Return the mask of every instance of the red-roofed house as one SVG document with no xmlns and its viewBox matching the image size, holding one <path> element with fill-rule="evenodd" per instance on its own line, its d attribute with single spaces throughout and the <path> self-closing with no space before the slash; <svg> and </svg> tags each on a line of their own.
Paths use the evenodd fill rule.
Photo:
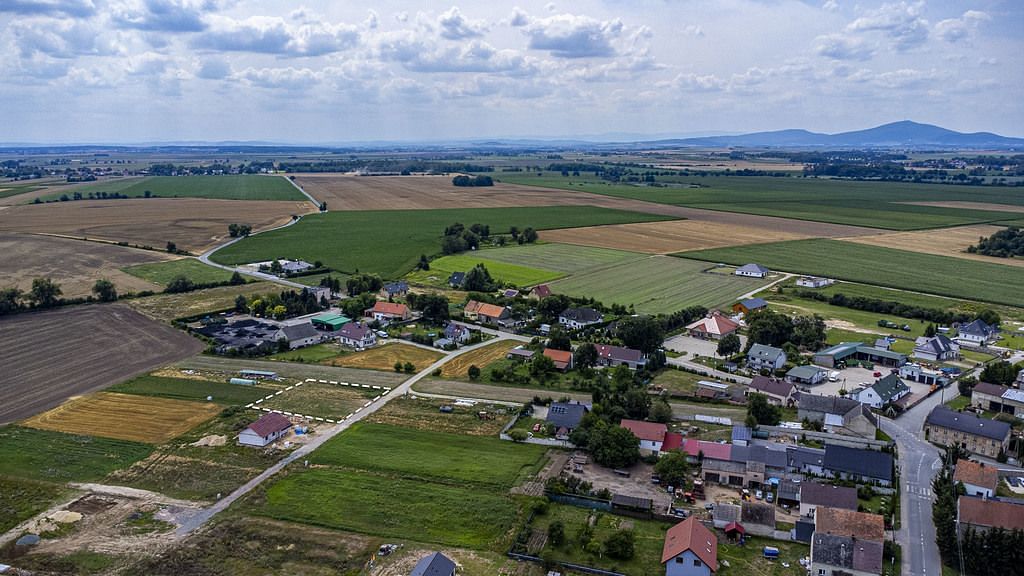
<svg viewBox="0 0 1024 576">
<path fill-rule="evenodd" d="M 639 439 L 639 446 L 641 450 L 645 450 L 657 453 L 661 451 L 667 432 L 666 424 L 625 419 L 620 421 L 620 426 L 629 430 Z"/>
<path fill-rule="evenodd" d="M 242 431 L 238 436 L 239 443 L 243 445 L 261 447 L 266 446 L 283 436 L 292 425 L 288 418 L 277 412 L 270 412 L 265 414 Z"/>
<path fill-rule="evenodd" d="M 685 439 L 681 434 L 670 432 L 666 432 L 661 449 L 661 453 L 667 453 L 676 450 L 682 450 Z"/>
<path fill-rule="evenodd" d="M 979 532 L 984 532 L 993 528 L 1002 528 L 1008 530 L 1024 530 L 1024 505 L 1009 501 L 1004 501 L 968 496 L 959 496 L 958 501 L 958 520 L 961 530 L 972 528 Z"/>
<path fill-rule="evenodd" d="M 508 308 L 492 304 L 482 303 L 477 310 L 476 318 L 481 323 L 486 324 L 497 325 L 502 320 L 508 319 L 511 314 Z"/>
<path fill-rule="evenodd" d="M 684 444 L 683 448 L 686 453 L 694 459 L 698 459 L 702 453 L 705 459 L 730 461 L 732 444 L 722 444 L 714 442 L 703 441 L 688 439 Z"/>
<path fill-rule="evenodd" d="M 997 468 L 973 461 L 961 459 L 956 464 L 953 480 L 964 484 L 967 495 L 972 496 L 983 496 L 988 498 L 995 497 L 999 481 Z"/>
<path fill-rule="evenodd" d="M 735 332 L 739 328 L 739 324 L 733 321 L 715 309 L 705 317 L 690 324 L 686 327 L 690 335 L 697 338 L 718 340 L 724 336 Z"/>
<path fill-rule="evenodd" d="M 669 529 L 666 533 L 661 563 L 665 566 L 665 576 L 709 576 L 718 571 L 717 550 L 717 539 L 713 532 L 697 521 L 696 517 L 692 516 Z"/>
<path fill-rule="evenodd" d="M 546 284 L 541 284 L 533 287 L 528 296 L 533 299 L 542 299 L 546 297 L 551 296 L 552 293 L 550 287 Z"/>
<path fill-rule="evenodd" d="M 382 324 L 386 324 L 396 321 L 404 321 L 411 318 L 411 313 L 408 307 L 404 304 L 381 301 L 377 301 L 373 308 L 365 310 L 365 316 L 378 321 Z"/>
<path fill-rule="evenodd" d="M 551 359 L 554 363 L 556 369 L 563 372 L 572 368 L 573 357 L 572 352 L 547 348 L 546 347 L 542 354 Z"/>
</svg>

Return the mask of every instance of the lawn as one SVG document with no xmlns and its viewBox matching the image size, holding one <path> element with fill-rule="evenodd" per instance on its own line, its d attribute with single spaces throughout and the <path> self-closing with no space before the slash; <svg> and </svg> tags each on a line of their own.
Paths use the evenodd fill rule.
<svg viewBox="0 0 1024 576">
<path fill-rule="evenodd" d="M 486 259 L 486 255 L 494 251 L 481 251 L 477 253 L 445 256 L 430 262 L 430 270 L 416 270 L 407 275 L 409 282 L 446 287 L 448 278 L 453 272 L 466 272 L 478 264 L 484 264 L 492 278 L 499 282 L 521 287 L 526 287 L 555 280 L 564 276 L 562 272 Z"/>
<path fill-rule="evenodd" d="M 303 200 L 307 198 L 283 177 L 254 175 L 221 175 L 217 176 L 156 176 L 139 179 L 111 180 L 84 186 L 74 189 L 85 197 L 90 193 L 98 194 L 102 192 L 123 194 L 132 197 L 144 197 L 148 190 L 152 196 L 165 198 L 179 197 L 237 200 Z M 57 199 L 69 192 L 59 192 L 43 197 L 43 201 Z"/>
<path fill-rule="evenodd" d="M 412 345 L 395 343 L 376 347 L 363 351 L 344 355 L 324 362 L 333 365 L 352 368 L 393 371 L 395 363 L 411 363 L 416 371 L 424 369 L 443 357 L 443 353 L 425 349 Z"/>
<path fill-rule="evenodd" d="M 272 360 L 305 363 L 320 363 L 340 356 L 346 353 L 337 343 L 323 343 L 278 353 L 268 356 Z"/>
<path fill-rule="evenodd" d="M 43 511 L 66 492 L 64 488 L 57 485 L 43 482 L 0 476 L 0 535 L 25 520 L 30 518 Z"/>
<path fill-rule="evenodd" d="M 667 368 L 660 371 L 655 377 L 652 382 L 653 385 L 663 388 L 675 394 L 691 395 L 695 393 L 698 387 L 697 382 L 701 380 L 707 380 L 707 376 L 702 376 L 683 371 L 670 368 Z"/>
<path fill-rule="evenodd" d="M 908 319 L 897 316 L 864 311 L 832 305 L 820 301 L 795 298 L 787 294 L 781 296 L 769 295 L 766 299 L 775 311 L 796 315 L 806 315 L 817 314 L 827 321 L 832 321 L 833 327 L 853 331 L 865 331 L 871 334 L 863 334 L 859 337 L 874 339 L 875 335 L 894 335 L 915 338 L 922 335 L 929 324 L 918 319 Z M 878 326 L 878 321 L 883 319 L 896 323 L 900 326 L 909 325 L 911 330 L 907 333 L 899 328 L 893 329 Z"/>
<path fill-rule="evenodd" d="M 694 260 L 679 259 L 667 256 L 653 256 L 639 260 L 632 260 L 619 264 L 580 274 L 552 283 L 551 287 L 554 292 L 581 297 L 591 297 L 607 305 L 614 304 L 633 305 L 638 313 L 668 313 L 694 305 L 713 307 L 731 304 L 741 295 L 756 290 L 768 283 L 763 280 L 702 272 L 709 267 L 707 263 Z"/>
<path fill-rule="evenodd" d="M 314 464 L 348 467 L 379 472 L 383 474 L 398 474 L 411 479 L 420 479 L 463 486 L 471 484 L 506 490 L 527 474 L 536 472 L 543 460 L 544 446 L 522 445 L 490 438 L 374 424 L 355 424 L 346 432 L 330 440 L 315 452 L 310 459 Z"/>
<path fill-rule="evenodd" d="M 175 260 L 131 266 L 121 269 L 126 273 L 164 286 L 177 277 L 183 276 L 197 284 L 203 284 L 225 282 L 231 279 L 233 272 L 207 265 L 194 258 L 183 258 Z"/>
<path fill-rule="evenodd" d="M 645 258 L 646 255 L 632 252 L 593 247 L 554 243 L 541 243 L 543 244 L 519 245 L 481 250 L 476 255 L 489 261 L 496 261 L 571 274 L 616 264 L 626 261 Z"/>
<path fill-rule="evenodd" d="M 497 437 L 515 409 L 504 406 L 480 403 L 470 407 L 452 406 L 450 400 L 403 395 L 390 401 L 383 407 L 363 420 L 368 423 L 388 425 L 414 429 L 474 436 Z M 480 409 L 499 416 L 494 419 L 482 419 L 477 416 Z M 449 406 L 454 409 L 447 413 L 439 411 L 442 406 Z"/>
<path fill-rule="evenodd" d="M 478 223 L 490 225 L 491 234 L 506 234 L 513 225 L 521 228 L 532 227 L 538 230 L 636 222 L 658 221 L 672 219 L 664 216 L 586 206 L 554 206 L 545 207 L 331 212 L 306 216 L 297 225 L 252 236 L 222 249 L 214 254 L 213 259 L 221 264 L 237 264 L 261 261 L 276 257 L 302 258 L 308 261 L 321 261 L 332 269 L 350 273 L 357 271 L 375 273 L 387 278 L 397 278 L 412 270 L 422 254 L 430 255 L 439 253 L 444 228 L 458 222 L 467 225 Z"/>
<path fill-rule="evenodd" d="M 1024 285 L 1024 269 L 1001 265 L 825 239 L 811 239 L 687 252 L 678 255 L 688 258 L 734 264 L 756 262 L 774 269 L 804 274 L 809 274 L 958 298 L 1018 306 L 1022 303 L 1019 286 Z"/>
<path fill-rule="evenodd" d="M 152 451 L 152 446 L 136 442 L 68 434 L 57 432 L 12 426 L 0 428 L 0 462 L 4 462 L 4 473 L 24 478 L 62 482 L 89 482 L 101 479 L 113 470 L 125 467 L 147 456 Z"/>
<path fill-rule="evenodd" d="M 715 532 L 719 537 L 718 557 L 720 565 L 719 576 L 805 576 L 806 571 L 799 563 L 800 558 L 810 555 L 809 545 L 796 542 L 787 542 L 757 537 L 748 537 L 745 545 L 741 546 L 728 543 L 721 532 Z M 773 561 L 763 558 L 763 549 L 766 545 L 778 548 L 780 552 L 778 559 Z M 729 567 L 724 566 L 722 561 L 728 561 Z M 789 568 L 782 566 L 783 562 L 789 564 Z"/>
<path fill-rule="evenodd" d="M 323 273 L 292 277 L 288 280 L 308 286 L 319 286 L 322 279 L 330 277 L 338 279 L 343 287 L 350 276 L 349 275 L 336 272 L 327 272 Z"/>
<path fill-rule="evenodd" d="M 111 387 L 107 391 L 183 400 L 210 401 L 225 405 L 244 405 L 259 399 L 275 391 L 267 388 L 194 379 L 176 378 L 145 375 Z"/>
</svg>

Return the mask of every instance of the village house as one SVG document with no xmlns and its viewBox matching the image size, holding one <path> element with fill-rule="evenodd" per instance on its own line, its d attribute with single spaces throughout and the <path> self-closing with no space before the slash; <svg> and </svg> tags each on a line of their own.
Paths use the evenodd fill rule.
<svg viewBox="0 0 1024 576">
<path fill-rule="evenodd" d="M 930 338 L 924 337 L 923 336 L 916 339 L 913 351 L 913 356 L 919 359 L 934 362 L 944 362 L 958 359 L 960 356 L 960 345 L 942 334 L 938 334 Z"/>
<path fill-rule="evenodd" d="M 638 350 L 613 345 L 595 344 L 598 355 L 597 365 L 604 367 L 614 367 L 620 365 L 625 365 L 632 370 L 636 370 L 646 366 L 647 361 L 642 352 Z"/>
<path fill-rule="evenodd" d="M 815 512 L 815 529 L 811 544 L 811 563 L 809 571 L 812 576 L 876 576 L 882 574 L 883 558 L 883 546 L 885 538 L 884 519 L 879 515 L 836 508 L 820 507 Z"/>
<path fill-rule="evenodd" d="M 753 344 L 750 348 L 747 354 L 747 368 L 756 372 L 763 370 L 773 372 L 780 369 L 785 365 L 787 358 L 785 353 L 782 349 L 760 344 Z"/>
<path fill-rule="evenodd" d="M 851 481 L 862 484 L 877 484 L 883 486 L 889 486 L 893 478 L 893 458 L 891 454 L 882 451 L 844 446 L 836 444 L 827 444 L 825 448 L 824 465 L 825 476 L 838 479 Z"/>
<path fill-rule="evenodd" d="M 556 439 L 563 440 L 567 440 L 571 434 L 580 424 L 584 416 L 588 411 L 588 407 L 584 404 L 573 401 L 567 402 L 553 402 L 548 408 L 547 415 L 545 419 L 546 422 L 555 426 L 556 430 Z"/>
<path fill-rule="evenodd" d="M 694 515 L 666 530 L 661 562 L 665 567 L 665 576 L 709 576 L 718 571 L 717 548 L 717 538 L 713 532 L 698 521 Z"/>
<path fill-rule="evenodd" d="M 828 371 L 823 368 L 812 365 L 803 365 L 801 366 L 795 366 L 786 373 L 785 379 L 789 382 L 796 385 L 811 386 L 819 384 L 825 381 L 828 376 Z"/>
<path fill-rule="evenodd" d="M 550 288 L 547 284 L 540 284 L 535 286 L 530 290 L 529 294 L 529 298 L 539 300 L 552 295 L 552 292 Z"/>
<path fill-rule="evenodd" d="M 834 280 L 828 278 L 811 276 L 802 276 L 796 280 L 796 286 L 807 288 L 815 288 L 813 289 L 824 287 L 833 284 Z"/>
<path fill-rule="evenodd" d="M 959 482 L 963 484 L 967 495 L 989 498 L 995 497 L 999 481 L 998 471 L 996 467 L 969 460 L 959 459 L 956 464 L 953 478 L 955 482 Z"/>
<path fill-rule="evenodd" d="M 350 322 L 345 324 L 336 332 L 340 343 L 346 346 L 354 348 L 366 348 L 376 345 L 377 334 L 366 323 Z"/>
<path fill-rule="evenodd" d="M 899 368 L 899 377 L 903 379 L 928 385 L 938 385 L 942 386 L 949 383 L 950 379 L 947 375 L 942 372 L 928 369 L 916 363 L 907 363 Z"/>
<path fill-rule="evenodd" d="M 969 528 L 981 533 L 996 528 L 1001 528 L 1005 530 L 1024 530 L 1024 505 L 1016 500 L 987 499 L 973 496 L 962 495 L 958 498 L 957 523 L 961 537 Z"/>
<path fill-rule="evenodd" d="M 725 336 L 736 332 L 739 328 L 739 324 L 730 319 L 717 310 L 712 310 L 706 317 L 693 322 L 685 327 L 690 335 L 697 338 L 708 340 L 718 340 Z"/>
<path fill-rule="evenodd" d="M 880 409 L 888 404 L 896 402 L 910 393 L 910 388 L 895 374 L 890 373 L 869 386 L 854 391 L 849 395 L 854 399 L 875 409 Z"/>
<path fill-rule="evenodd" d="M 520 345 L 508 351 L 505 359 L 523 362 L 531 360 L 534 356 L 535 352 L 524 347 L 525 346 Z"/>
<path fill-rule="evenodd" d="M 983 382 L 979 382 L 974 386 L 971 396 L 971 406 L 992 412 L 1009 414 L 1015 416 L 1024 414 L 1024 391 L 1017 389 Z"/>
<path fill-rule="evenodd" d="M 626 419 L 622 419 L 620 423 L 621 427 L 631 431 L 639 440 L 639 448 L 643 451 L 650 453 L 660 453 L 667 431 L 666 424 Z"/>
<path fill-rule="evenodd" d="M 396 282 L 390 282 L 384 283 L 378 294 L 380 298 L 388 299 L 408 295 L 409 287 L 406 281 L 398 281 Z"/>
<path fill-rule="evenodd" d="M 795 388 L 793 383 L 783 380 L 759 375 L 755 375 L 748 387 L 748 392 L 757 392 L 765 395 L 770 404 L 781 406 L 788 406 L 793 404 L 793 393 Z"/>
<path fill-rule="evenodd" d="M 498 325 L 511 317 L 511 312 L 508 308 L 492 304 L 484 303 L 479 306 L 475 319 L 482 324 L 493 325 Z"/>
<path fill-rule="evenodd" d="M 573 368 L 573 355 L 571 351 L 558 350 L 549 348 L 544 348 L 543 355 L 551 359 L 554 365 L 556 370 L 564 372 Z"/>
<path fill-rule="evenodd" d="M 366 310 L 364 314 L 367 318 L 371 318 L 377 321 L 382 325 L 387 325 L 394 322 L 400 322 L 408 320 L 412 317 L 411 310 L 404 304 L 381 301 L 377 301 L 373 307 Z"/>
<path fill-rule="evenodd" d="M 995 341 L 996 337 L 996 329 L 980 319 L 976 320 L 959 328 L 956 340 L 960 345 L 979 347 L 984 347 Z"/>
<path fill-rule="evenodd" d="M 770 273 L 770 269 L 755 263 L 750 263 L 739 267 L 735 270 L 734 274 L 738 276 L 761 278 L 766 278 Z"/>
<path fill-rule="evenodd" d="M 434 552 L 418 561 L 409 576 L 455 576 L 457 568 L 456 564 L 450 559 L 440 552 Z"/>
<path fill-rule="evenodd" d="M 238 436 L 239 443 L 247 446 L 264 447 L 283 437 L 292 426 L 291 422 L 283 415 L 277 412 L 268 412 L 240 432 Z"/>
<path fill-rule="evenodd" d="M 743 299 L 732 306 L 733 312 L 738 314 L 741 313 L 747 315 L 755 311 L 767 308 L 767 302 L 761 298 L 749 298 L 747 299 Z"/>
<path fill-rule="evenodd" d="M 309 321 L 304 323 L 287 325 L 282 326 L 280 331 L 283 338 L 287 340 L 289 349 L 295 349 L 319 343 L 327 340 L 330 336 L 318 330 Z"/>
<path fill-rule="evenodd" d="M 603 315 L 596 310 L 586 307 L 581 308 L 568 308 L 559 315 L 559 323 L 571 330 L 576 330 L 603 322 Z"/>
<path fill-rule="evenodd" d="M 967 412 L 957 412 L 943 405 L 938 405 L 927 415 L 924 428 L 927 440 L 937 445 L 957 445 L 970 452 L 996 459 L 1008 446 L 1011 428 L 1010 424 L 996 420 L 988 420 Z"/>
<path fill-rule="evenodd" d="M 856 511 L 858 507 L 857 490 L 852 487 L 829 485 L 811 481 L 804 481 L 799 484 L 799 511 L 801 516 L 813 516 L 815 511 L 819 507 L 829 507 Z"/>
<path fill-rule="evenodd" d="M 457 324 L 453 322 L 449 322 L 445 327 L 443 333 L 443 338 L 448 340 L 457 345 L 464 344 L 472 338 L 472 332 L 470 328 L 461 324 Z"/>
<path fill-rule="evenodd" d="M 463 286 L 465 279 L 465 272 L 452 272 L 448 279 L 448 285 L 453 289 L 459 289 Z"/>
<path fill-rule="evenodd" d="M 830 396 L 825 396 L 803 393 L 798 400 L 798 417 L 799 421 L 821 422 L 825 430 L 840 433 L 849 434 L 874 439 L 877 426 L 877 419 L 868 407 L 853 399 Z"/>
</svg>

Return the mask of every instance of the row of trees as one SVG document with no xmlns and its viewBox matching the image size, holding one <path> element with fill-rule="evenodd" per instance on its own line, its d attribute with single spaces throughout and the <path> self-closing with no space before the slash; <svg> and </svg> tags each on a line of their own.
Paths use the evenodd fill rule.
<svg viewBox="0 0 1024 576">
<path fill-rule="evenodd" d="M 970 253 L 978 253 L 983 255 L 1007 258 L 1017 256 L 1024 256 L 1024 232 L 1018 227 L 1012 226 L 996 232 L 987 238 L 980 237 L 977 245 L 972 245 L 966 250 Z"/>
<path fill-rule="evenodd" d="M 183 275 L 176 276 L 164 287 L 164 293 L 184 293 L 202 289 L 228 285 L 239 285 L 244 284 L 248 281 L 237 271 L 232 274 L 228 281 L 220 282 L 216 282 L 198 283 Z"/>
<path fill-rule="evenodd" d="M 271 317 L 277 319 L 314 313 L 320 311 L 326 306 L 326 302 L 317 300 L 314 294 L 307 288 L 300 291 L 283 291 L 279 293 L 272 293 L 261 295 L 255 295 L 251 298 L 241 295 L 237 296 L 235 302 L 235 311 L 244 312 L 264 317 Z"/>
<path fill-rule="evenodd" d="M 493 180 L 490 176 L 484 175 L 470 176 L 464 175 L 460 175 L 453 178 L 452 183 L 454 186 L 465 187 L 486 187 L 493 186 Z"/>
<path fill-rule="evenodd" d="M 975 318 L 969 314 L 940 309 L 928 308 L 861 296 L 848 296 L 842 293 L 836 293 L 830 296 L 813 290 L 802 290 L 798 289 L 793 292 L 796 297 L 828 303 L 835 306 L 839 306 L 853 309 L 933 322 L 941 324 L 947 324 L 969 322 Z M 991 310 L 982 313 L 995 314 Z M 999 324 L 997 320 L 989 324 Z M 994 318 L 999 319 L 997 313 Z"/>
<path fill-rule="evenodd" d="M 14 287 L 0 289 L 0 316 L 12 314 L 23 311 L 37 309 L 45 309 L 72 303 L 78 303 L 90 301 L 109 302 L 115 301 L 119 298 L 116 288 L 112 282 L 106 279 L 98 279 L 91 288 L 92 296 L 86 298 L 64 299 L 61 285 L 49 277 L 40 277 L 33 280 L 31 288 L 27 291 Z"/>
<path fill-rule="evenodd" d="M 252 226 L 247 224 L 230 223 L 228 227 L 229 236 L 232 238 L 245 237 L 251 234 Z"/>
</svg>

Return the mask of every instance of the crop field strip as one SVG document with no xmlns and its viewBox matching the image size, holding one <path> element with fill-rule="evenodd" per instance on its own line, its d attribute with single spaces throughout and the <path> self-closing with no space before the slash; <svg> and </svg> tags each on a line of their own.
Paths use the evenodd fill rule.
<svg viewBox="0 0 1024 576">
<path fill-rule="evenodd" d="M 320 362 L 324 364 L 360 369 L 388 371 L 394 371 L 395 362 L 402 364 L 411 363 L 416 369 L 421 369 L 433 363 L 445 355 L 441 352 L 430 350 L 407 344 L 395 342 L 378 346 L 359 352 L 342 354 Z"/>
<path fill-rule="evenodd" d="M 1003 258 L 967 253 L 966 248 L 978 242 L 979 237 L 988 237 L 1004 227 L 994 225 L 977 225 L 933 230 L 889 233 L 841 239 L 848 242 L 885 247 L 897 247 L 902 250 L 964 259 L 1011 266 L 1024 267 L 1024 259 L 1016 258 Z"/>
<path fill-rule="evenodd" d="M 529 244 L 481 250 L 473 254 L 488 261 L 494 261 L 570 274 L 616 264 L 629 260 L 643 258 L 643 255 L 628 251 L 576 245 L 570 243 L 551 243 Z M 567 229 L 565 233 L 583 232 L 592 228 Z M 544 231 L 543 236 L 560 230 Z M 671 221 L 665 223 L 687 222 L 683 221 Z"/>
<path fill-rule="evenodd" d="M 614 304 L 633 305 L 638 313 L 670 312 L 694 305 L 712 307 L 730 304 L 739 296 L 763 286 L 770 281 L 729 275 L 706 273 L 709 264 L 693 260 L 678 259 L 670 256 L 651 256 L 643 259 L 627 262 L 588 273 L 582 273 L 550 284 L 552 291 L 572 296 L 591 297 L 607 305 Z"/>
<path fill-rule="evenodd" d="M 1024 283 L 1024 271 L 1017 267 L 961 259 L 826 239 L 816 239 L 743 246 L 682 253 L 677 256 L 738 265 L 755 262 L 776 270 L 815 275 L 943 296 L 1015 306 L 1021 306 L 1024 301 L 1020 288 Z M 961 282 L 960 278 L 971 278 L 970 283 Z"/>
<path fill-rule="evenodd" d="M 457 356 L 442 366 L 442 377 L 450 377 L 454 376 L 465 377 L 470 366 L 475 365 L 481 368 L 497 360 L 505 357 L 509 350 L 520 344 L 514 341 L 505 340 L 492 343 L 467 353 Z"/>
<path fill-rule="evenodd" d="M 137 461 L 147 457 L 153 450 L 153 446 L 144 443 L 100 437 L 83 436 L 18 426 L 0 427 L 0 459 L 4 464 L 4 474 L 17 477 L 63 483 L 70 482 L 88 482 L 100 480 L 114 470 L 126 467 Z"/>
<path fill-rule="evenodd" d="M 248 408 L 268 412 L 277 412 L 287 416 L 291 416 L 319 422 L 324 422 L 333 424 L 347 420 L 372 404 L 391 391 L 389 387 L 365 384 L 355 384 L 346 382 L 307 378 L 304 382 L 310 384 L 316 383 L 340 387 L 349 387 L 363 391 L 372 391 L 377 394 L 343 417 L 328 417 L 295 413 L 275 408 L 269 408 L 262 403 L 270 401 L 303 385 L 302 381 L 283 389 L 269 394 L 245 406 Z"/>
<path fill-rule="evenodd" d="M 185 333 L 154 321 L 120 304 L 80 306 L 18 315 L 3 320 L 4 330 L 0 331 L 0 365 L 5 366 L 6 382 L 0 389 L 0 424 L 25 418 L 59 405 L 68 397 L 87 393 L 149 371 L 159 366 L 197 354 L 203 350 L 203 344 Z"/>
<path fill-rule="evenodd" d="M 274 257 L 302 258 L 308 261 L 321 261 L 333 269 L 349 272 L 356 270 L 375 273 L 390 278 L 398 277 L 413 269 L 421 254 L 434 254 L 440 251 L 441 236 L 446 227 L 458 221 L 466 225 L 477 223 L 490 225 L 492 235 L 508 233 L 510 227 L 546 229 L 671 219 L 665 216 L 584 206 L 550 206 L 550 207 L 332 212 L 307 216 L 295 225 L 248 238 L 215 252 L 212 259 L 221 264 L 237 264 L 261 261 Z"/>
<path fill-rule="evenodd" d="M 178 400 L 204 401 L 211 396 L 213 402 L 224 405 L 236 405 L 250 403 L 262 398 L 273 389 L 257 386 L 240 385 L 206 380 L 187 378 L 177 378 L 149 375 L 144 375 L 105 389 L 109 392 L 166 398 Z"/>
<path fill-rule="evenodd" d="M 90 193 L 98 194 L 102 192 L 122 194 L 132 198 L 143 198 L 146 191 L 159 198 L 201 198 L 231 200 L 280 200 L 303 201 L 307 198 L 283 177 L 258 175 L 224 175 L 210 176 L 201 175 L 197 176 L 154 176 L 139 178 L 114 179 L 98 182 L 75 188 L 73 192 L 80 192 L 84 198 Z M 62 194 L 71 194 L 67 191 L 58 190 L 42 199 L 45 201 L 59 199 Z"/>
<path fill-rule="evenodd" d="M 187 257 L 163 262 L 141 264 L 122 268 L 123 272 L 159 285 L 168 285 L 175 277 L 183 276 L 197 284 L 221 282 L 227 282 L 232 276 L 232 272 L 204 264 L 197 259 Z"/>
<path fill-rule="evenodd" d="M 446 256 L 430 262 L 430 270 L 418 270 L 412 272 L 405 277 L 412 282 L 442 286 L 447 286 L 448 277 L 454 272 L 466 272 L 478 264 L 483 264 L 494 280 L 520 287 L 526 287 L 555 280 L 564 276 L 562 272 L 486 259 L 487 251 L 477 253 Z"/>
</svg>

